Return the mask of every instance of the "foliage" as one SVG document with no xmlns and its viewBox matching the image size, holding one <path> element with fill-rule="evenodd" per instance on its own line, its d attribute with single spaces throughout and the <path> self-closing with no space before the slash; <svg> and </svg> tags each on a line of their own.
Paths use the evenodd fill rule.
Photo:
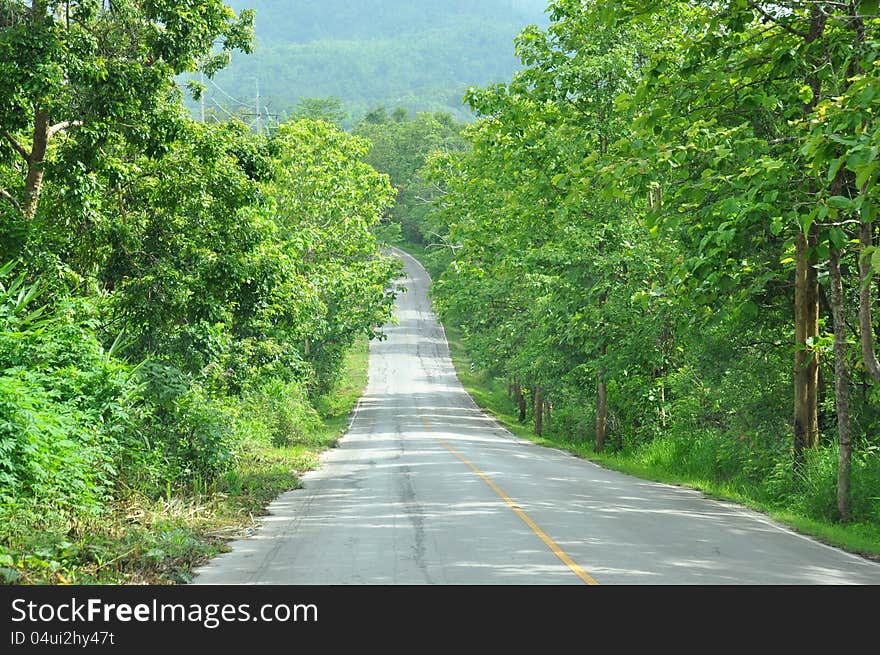
<svg viewBox="0 0 880 655">
<path fill-rule="evenodd" d="M 255 449 L 325 447 L 323 419 L 315 408 L 340 378 L 348 351 L 358 338 L 373 338 L 390 317 L 399 265 L 380 253 L 372 231 L 394 198 L 388 179 L 363 162 L 368 144 L 319 119 L 286 123 L 271 137 L 253 134 L 240 122 L 201 124 L 188 119 L 172 81 L 176 73 L 199 66 L 210 74 L 224 62 L 211 48 L 218 39 L 224 47 L 248 49 L 249 12 L 237 16 L 220 2 L 202 3 L 197 14 L 185 3 L 7 3 L 0 6 L 0 64 L 5 105 L 0 108 L 0 184 L 3 221 L 0 250 L 11 261 L 0 269 L 0 496 L 3 500 L 3 544 L 15 542 L 16 571 L 45 567 L 49 576 L 89 555 L 65 536 L 114 514 L 122 504 L 214 489 L 236 472 Z M 158 542 L 143 557 L 159 562 L 177 547 Z M 182 532 L 180 552 L 190 552 L 192 535 Z M 34 529 L 46 532 L 46 544 L 26 537 Z M 277 479 L 295 485 L 288 470 Z"/>
<path fill-rule="evenodd" d="M 297 103 L 292 113 L 292 118 L 299 120 L 301 119 L 322 120 L 340 126 L 347 120 L 348 115 L 344 108 L 344 104 L 341 98 L 334 97 L 328 98 L 301 98 Z"/>
<path fill-rule="evenodd" d="M 389 240 L 401 239 L 409 243 L 422 244 L 434 241 L 440 234 L 445 233 L 445 228 L 429 222 L 428 209 L 436 194 L 435 188 L 419 174 L 429 156 L 463 150 L 466 144 L 461 136 L 461 126 L 447 113 L 419 113 L 412 117 L 404 108 L 399 108 L 390 114 L 383 105 L 371 110 L 353 129 L 354 133 L 367 139 L 371 145 L 366 161 L 378 170 L 388 175 L 397 193 L 395 204 L 385 217 L 385 226 L 394 226 L 399 229 L 399 235 Z"/>
<path fill-rule="evenodd" d="M 97 509 L 110 493 L 117 473 L 118 457 L 124 446 L 126 432 L 130 425 L 132 404 L 138 392 L 131 370 L 104 348 L 94 334 L 97 309 L 93 300 L 69 297 L 48 310 L 35 304 L 42 299 L 40 282 L 26 283 L 24 274 L 14 275 L 13 266 L 6 265 L 0 276 L 0 420 L 0 494 L 6 502 L 13 503 L 24 497 L 31 497 L 56 507 L 89 510 Z"/>
<path fill-rule="evenodd" d="M 867 313 L 855 247 L 878 264 L 873 241 L 875 207 L 877 19 L 854 4 L 730 2 L 666 3 L 651 2 L 595 3 L 551 1 L 549 28 L 527 27 L 516 41 L 523 68 L 506 83 L 469 90 L 466 97 L 480 119 L 464 132 L 470 148 L 431 155 L 419 175 L 435 189 L 429 213 L 406 211 L 399 221 L 405 232 L 427 236 L 427 250 L 443 248 L 449 262 L 435 286 L 435 299 L 446 320 L 461 329 L 470 360 L 489 376 L 502 378 L 528 398 L 526 421 L 551 412 L 550 436 L 606 444 L 622 456 L 641 457 L 716 483 L 760 491 L 773 488 L 773 502 L 824 519 L 877 520 L 873 475 L 878 418 L 876 390 L 853 349 L 834 336 L 827 271 L 830 253 L 841 253 L 846 280 L 844 318 Z M 819 450 L 796 468 L 792 453 L 792 358 L 804 362 L 805 352 L 818 361 Z M 851 419 L 856 436 L 849 518 L 835 502 L 834 438 L 837 426 Z M 792 304 L 806 302 L 791 282 L 797 271 L 814 271 L 819 330 L 793 347 Z M 833 341 L 846 356 L 855 379 L 842 379 L 830 356 Z M 850 417 L 840 417 L 834 378 L 850 391 Z M 877 327 L 868 316 L 868 342 Z M 538 388 L 546 403 L 531 403 Z"/>
</svg>

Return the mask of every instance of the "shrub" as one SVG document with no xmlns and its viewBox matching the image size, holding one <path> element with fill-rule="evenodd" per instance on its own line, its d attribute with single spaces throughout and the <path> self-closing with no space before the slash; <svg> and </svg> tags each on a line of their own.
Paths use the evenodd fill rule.
<svg viewBox="0 0 880 655">
<path fill-rule="evenodd" d="M 190 377 L 172 366 L 161 362 L 149 361 L 141 368 L 140 377 L 143 382 L 145 404 L 137 431 L 142 449 L 135 448 L 126 455 L 126 470 L 147 493 L 160 493 L 170 484 L 190 483 L 196 480 L 207 480 L 226 470 L 233 460 L 235 449 L 235 426 L 233 412 L 225 402 L 208 394 L 205 389 Z"/>
<path fill-rule="evenodd" d="M 301 384 L 295 381 L 287 382 L 276 379 L 270 379 L 257 388 L 250 391 L 243 396 L 238 414 L 245 438 L 259 440 L 279 446 L 308 442 L 322 421 L 309 402 L 305 390 Z"/>
<path fill-rule="evenodd" d="M 94 333 L 93 321 L 100 298 L 64 296 L 45 309 L 35 307 L 41 288 L 39 281 L 26 285 L 24 274 L 11 279 L 11 265 L 0 268 L 0 495 L 8 499 L 34 499 L 75 508 L 97 508 L 108 494 L 116 476 L 115 461 L 127 429 L 136 389 L 131 376 L 131 368 L 103 348 Z"/>
</svg>

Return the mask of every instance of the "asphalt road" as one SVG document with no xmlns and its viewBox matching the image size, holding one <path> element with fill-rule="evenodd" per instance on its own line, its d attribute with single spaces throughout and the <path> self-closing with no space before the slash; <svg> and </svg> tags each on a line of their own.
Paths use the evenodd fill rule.
<svg viewBox="0 0 880 655">
<path fill-rule="evenodd" d="M 368 388 L 339 447 L 327 453 L 320 469 L 305 475 L 303 488 L 278 497 L 255 536 L 232 543 L 232 551 L 218 556 L 197 572 L 196 584 L 675 584 L 880 584 L 880 565 L 800 536 L 747 509 L 709 499 L 697 492 L 637 479 L 517 438 L 481 412 L 460 385 L 450 360 L 446 339 L 428 300 L 429 277 L 416 261 L 404 255 L 407 291 L 398 298 L 398 325 L 387 328 L 388 340 L 372 342 Z"/>
</svg>

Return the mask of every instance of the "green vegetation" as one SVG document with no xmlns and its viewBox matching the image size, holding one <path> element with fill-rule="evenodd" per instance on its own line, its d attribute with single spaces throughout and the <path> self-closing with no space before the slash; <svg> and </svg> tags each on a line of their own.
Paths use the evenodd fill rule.
<svg viewBox="0 0 880 655">
<path fill-rule="evenodd" d="M 215 43 L 248 50 L 250 13 L 235 14 L 220 2 L 205 2 L 197 18 L 179 3 L 6 1 L 0 4 L 0 278 L 0 571 L 5 579 L 28 582 L 178 580 L 192 561 L 216 550 L 215 529 L 236 526 L 282 490 L 296 486 L 296 472 L 314 465 L 316 452 L 336 439 L 356 391 L 338 389 L 347 354 L 356 342 L 373 337 L 390 316 L 400 264 L 382 255 L 372 231 L 394 198 L 388 179 L 364 162 L 368 143 L 324 121 L 307 119 L 285 123 L 270 137 L 254 135 L 241 123 L 200 124 L 188 118 L 174 80 L 179 73 L 201 67 L 210 73 L 225 61 L 210 52 Z"/>
<path fill-rule="evenodd" d="M 380 253 L 383 242 L 412 245 L 435 278 L 434 298 L 451 333 L 459 372 L 476 397 L 518 432 L 636 474 L 692 486 L 760 508 L 802 529 L 862 552 L 880 553 L 880 364 L 876 352 L 877 207 L 880 202 L 880 24 L 875 3 L 628 0 L 614 3 L 551 0 L 543 27 L 531 24 L 516 38 L 517 63 L 494 55 L 544 5 L 537 0 L 389 2 L 258 3 L 262 52 L 219 80 L 233 94 L 248 98 L 255 76 L 277 85 L 276 109 L 292 116 L 266 136 L 237 121 L 192 121 L 176 81 L 189 76 L 196 101 L 236 53 L 252 50 L 254 13 L 208 0 L 193 13 L 186 2 L 0 0 L 0 577 L 19 582 L 177 582 L 256 516 L 337 438 L 364 382 L 367 343 L 390 318 L 400 263 Z M 510 79 L 465 93 L 476 123 L 455 123 L 465 84 Z"/>
<path fill-rule="evenodd" d="M 371 145 L 366 161 L 379 171 L 388 175 L 397 192 L 395 204 L 387 213 L 377 232 L 386 242 L 398 244 L 426 244 L 426 236 L 437 235 L 443 232 L 442 226 L 434 226 L 429 217 L 430 202 L 436 191 L 420 174 L 430 154 L 435 152 L 450 153 L 464 150 L 466 145 L 461 133 L 462 126 L 447 113 L 418 113 L 412 116 L 403 107 L 390 112 L 382 106 L 372 110 L 353 127 L 352 132 L 370 141 Z M 434 248 L 435 254 L 445 259 L 443 248 Z M 422 260 L 432 260 L 426 252 Z"/>
<path fill-rule="evenodd" d="M 267 505 L 282 492 L 300 487 L 299 475 L 317 466 L 320 452 L 333 446 L 347 428 L 350 414 L 367 384 L 368 341 L 361 337 L 349 351 L 340 378 L 325 396 L 317 397 L 318 419 L 310 422 L 308 429 L 282 445 L 258 436 L 253 427 L 255 422 L 277 418 L 264 409 L 248 405 L 241 408 L 243 434 L 233 464 L 224 474 L 209 481 L 197 481 L 186 487 L 170 487 L 165 494 L 152 497 L 132 489 L 103 513 L 89 518 L 60 512 L 47 518 L 37 505 L 25 512 L 20 507 L 2 511 L 2 547 L 0 551 L 0 573 L 7 582 L 28 583 L 99 584 L 173 584 L 190 580 L 193 568 L 224 549 L 224 543 L 255 528 Z"/>
<path fill-rule="evenodd" d="M 435 302 L 479 375 L 464 372 L 479 400 L 538 437 L 631 472 L 693 486 L 761 508 L 799 527 L 860 551 L 880 553 L 880 402 L 880 370 L 875 353 L 876 234 L 880 19 L 857 3 L 592 3 L 551 1 L 549 28 L 528 27 L 516 41 L 523 67 L 509 82 L 470 90 L 467 97 L 480 119 L 463 129 L 467 148 L 432 153 L 417 177 L 431 192 L 423 206 L 399 219 L 403 239 L 417 244 L 433 274 Z"/>
<path fill-rule="evenodd" d="M 512 52 L 513 37 L 528 23 L 546 24 L 545 0 L 418 0 L 299 0 L 291 3 L 274 0 L 236 0 L 230 4 L 237 9 L 254 8 L 257 40 L 253 55 L 233 58 L 231 65 L 215 77 L 220 90 L 209 83 L 208 109 L 218 105 L 233 113 L 240 107 L 227 96 L 244 101 L 248 112 L 254 110 L 257 87 L 270 112 L 288 116 L 301 98 L 340 97 L 348 114 L 356 120 L 377 105 L 402 106 L 413 111 L 450 112 L 462 120 L 472 117 L 462 103 L 462 96 L 467 86 L 500 81 L 510 76 L 518 64 Z"/>
<path fill-rule="evenodd" d="M 819 471 L 820 467 L 834 461 L 825 453 L 820 453 L 815 459 L 803 485 L 812 493 L 787 498 L 782 502 L 768 495 L 763 488 L 744 481 L 731 482 L 717 477 L 716 451 L 704 454 L 702 462 L 696 453 L 677 451 L 672 440 L 658 439 L 637 449 L 597 453 L 589 439 L 580 438 L 569 430 L 554 426 L 551 418 L 540 436 L 536 436 L 532 424 L 519 422 L 517 404 L 511 396 L 508 381 L 485 370 L 471 372 L 468 352 L 463 343 L 460 330 L 451 325 L 445 327 L 456 372 L 464 387 L 479 406 L 493 416 L 515 435 L 541 445 L 561 449 L 609 468 L 642 478 L 697 489 L 711 497 L 733 501 L 760 511 L 802 533 L 810 535 L 825 542 L 874 559 L 880 559 L 880 526 L 873 522 L 839 524 L 811 518 L 810 504 L 827 504 L 831 470 Z"/>
</svg>

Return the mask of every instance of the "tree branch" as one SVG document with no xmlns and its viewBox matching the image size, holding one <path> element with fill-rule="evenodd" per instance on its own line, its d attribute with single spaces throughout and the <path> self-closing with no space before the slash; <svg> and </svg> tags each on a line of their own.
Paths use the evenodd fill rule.
<svg viewBox="0 0 880 655">
<path fill-rule="evenodd" d="M 17 200 L 5 189 L 0 188 L 0 196 L 7 199 L 16 209 L 21 214 L 21 207 Z"/>
<path fill-rule="evenodd" d="M 83 121 L 63 121 L 52 126 L 48 128 L 47 133 L 47 139 L 51 139 L 54 135 L 60 131 L 62 131 L 74 126 L 81 126 Z"/>
<path fill-rule="evenodd" d="M 30 153 L 11 135 L 8 131 L 4 131 L 3 135 L 26 162 L 30 163 Z"/>
<path fill-rule="evenodd" d="M 776 17 L 766 11 L 756 2 L 749 0 L 749 6 L 760 13 L 768 20 L 790 33 L 805 39 L 809 39 L 809 34 L 798 30 L 782 22 Z"/>
</svg>

